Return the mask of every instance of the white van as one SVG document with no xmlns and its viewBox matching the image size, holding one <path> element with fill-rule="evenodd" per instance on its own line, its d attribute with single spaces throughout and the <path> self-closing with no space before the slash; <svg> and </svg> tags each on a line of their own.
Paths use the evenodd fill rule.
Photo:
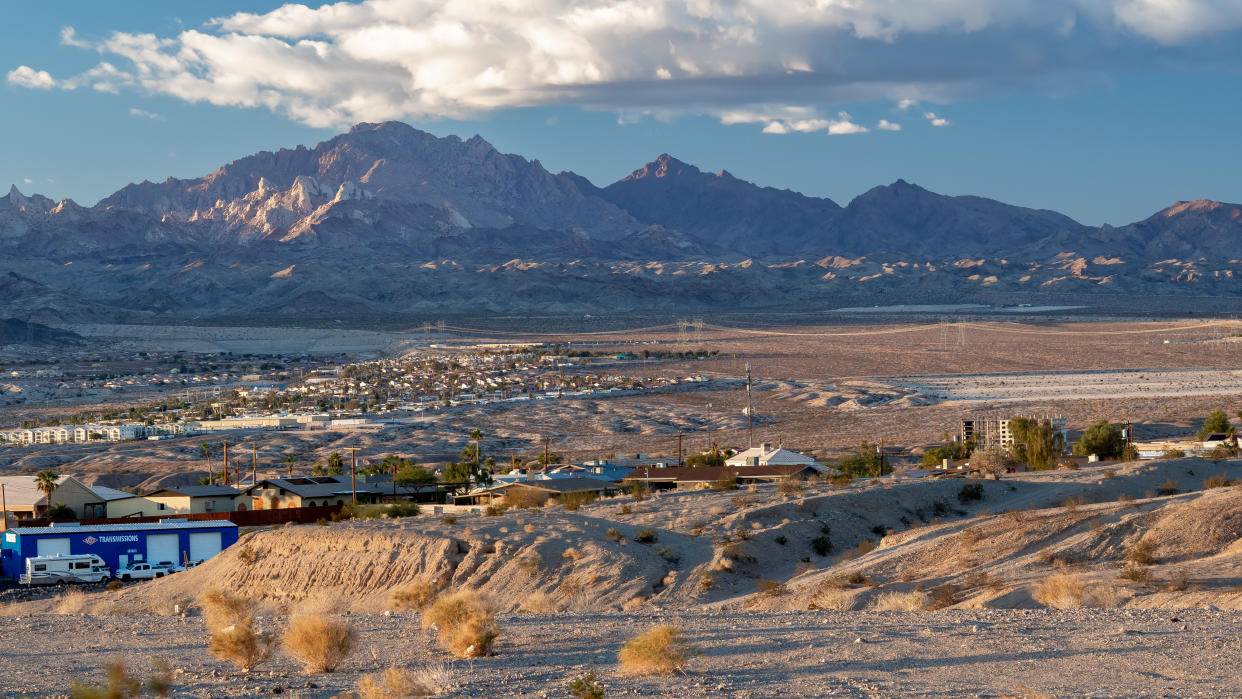
<svg viewBox="0 0 1242 699">
<path fill-rule="evenodd" d="M 49 585 L 65 583 L 91 583 L 103 581 L 111 578 L 111 571 L 105 563 L 98 555 L 90 554 L 73 555 L 63 554 L 33 557 L 26 558 L 26 572 L 19 576 L 19 583 L 25 585 Z"/>
</svg>

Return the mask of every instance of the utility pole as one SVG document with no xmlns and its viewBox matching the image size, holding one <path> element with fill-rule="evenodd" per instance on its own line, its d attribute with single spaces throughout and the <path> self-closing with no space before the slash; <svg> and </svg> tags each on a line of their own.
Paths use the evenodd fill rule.
<svg viewBox="0 0 1242 699">
<path fill-rule="evenodd" d="M 223 485 L 227 486 L 229 485 L 228 450 L 228 443 L 223 441 Z"/>
<path fill-rule="evenodd" d="M 252 444 L 252 485 L 257 485 L 257 445 Z"/>
<path fill-rule="evenodd" d="M 356 447 L 349 447 L 351 454 L 351 502 L 354 506 L 357 504 L 356 493 Z"/>
<path fill-rule="evenodd" d="M 682 456 L 683 452 L 682 447 L 683 433 L 679 432 L 677 436 L 678 446 L 677 444 L 678 466 L 680 467 L 684 465 L 684 461 Z"/>
<path fill-rule="evenodd" d="M 397 480 L 399 465 L 399 461 L 395 459 L 393 461 L 393 479 L 392 483 L 393 489 L 393 494 L 394 500 L 397 496 Z"/>
<path fill-rule="evenodd" d="M 8 527 L 7 518 L 7 501 L 5 493 L 5 488 L 4 484 L 0 484 L 0 531 L 7 531 Z"/>
<path fill-rule="evenodd" d="M 542 471 L 545 475 L 547 469 L 549 454 L 549 448 L 550 438 L 547 436 L 545 436 L 544 441 L 544 452 L 543 467 Z"/>
<path fill-rule="evenodd" d="M 753 447 L 753 416 L 752 393 L 752 367 L 750 363 L 746 363 L 747 379 L 746 385 L 747 399 L 746 413 L 748 418 L 748 448 Z"/>
</svg>

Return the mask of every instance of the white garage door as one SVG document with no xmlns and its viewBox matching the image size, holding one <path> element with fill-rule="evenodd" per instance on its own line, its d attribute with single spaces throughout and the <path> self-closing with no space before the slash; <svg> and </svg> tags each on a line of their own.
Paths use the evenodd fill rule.
<svg viewBox="0 0 1242 699">
<path fill-rule="evenodd" d="M 197 561 L 205 560 L 219 553 L 222 546 L 221 542 L 222 538 L 220 532 L 199 532 L 201 533 L 190 533 L 190 551 L 189 556 L 190 560 Z"/>
<path fill-rule="evenodd" d="M 70 538 L 65 538 L 42 538 L 37 540 L 37 555 L 41 557 L 59 554 L 70 555 Z"/>
<path fill-rule="evenodd" d="M 167 561 L 176 564 L 180 562 L 180 557 L 178 547 L 178 534 L 152 534 L 147 536 L 147 562 L 154 564 Z"/>
</svg>

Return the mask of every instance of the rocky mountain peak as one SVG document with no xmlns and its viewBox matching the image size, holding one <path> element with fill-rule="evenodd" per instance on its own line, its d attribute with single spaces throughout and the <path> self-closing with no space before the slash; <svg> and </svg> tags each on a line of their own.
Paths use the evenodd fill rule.
<svg viewBox="0 0 1242 699">
<path fill-rule="evenodd" d="M 700 175 L 701 171 L 696 167 L 679 160 L 664 152 L 653 160 L 621 180 L 622 182 L 638 180 L 649 178 L 662 178 Z"/>
</svg>

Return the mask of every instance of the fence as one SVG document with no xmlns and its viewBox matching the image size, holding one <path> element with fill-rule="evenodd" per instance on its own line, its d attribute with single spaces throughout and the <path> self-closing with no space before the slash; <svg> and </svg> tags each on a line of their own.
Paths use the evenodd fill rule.
<svg viewBox="0 0 1242 699">
<path fill-rule="evenodd" d="M 342 505 L 323 506 L 262 510 L 252 510 L 187 514 L 173 514 L 162 516 L 147 516 L 116 518 L 99 518 L 76 520 L 76 523 L 83 526 L 152 523 L 157 523 L 162 520 L 178 519 L 190 521 L 213 521 L 228 520 L 240 526 L 262 526 L 289 523 L 313 523 L 322 518 L 328 518 L 341 511 Z M 32 519 L 10 520 L 10 527 L 46 527 L 58 522 L 45 518 Z M 60 521 L 59 524 L 68 524 L 68 521 Z"/>
</svg>

